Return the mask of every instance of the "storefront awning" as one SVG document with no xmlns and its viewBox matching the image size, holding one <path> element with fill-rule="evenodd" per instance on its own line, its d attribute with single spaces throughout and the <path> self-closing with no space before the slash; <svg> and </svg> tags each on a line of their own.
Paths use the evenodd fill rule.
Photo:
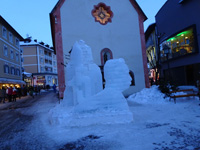
<svg viewBox="0 0 200 150">
<path fill-rule="evenodd" d="M 28 77 L 31 77 L 32 75 L 32 73 L 25 72 L 21 73 Z"/>
<path fill-rule="evenodd" d="M 27 84 L 25 82 L 21 80 L 17 80 L 11 79 L 0 78 L 0 83 L 11 84 Z"/>
</svg>

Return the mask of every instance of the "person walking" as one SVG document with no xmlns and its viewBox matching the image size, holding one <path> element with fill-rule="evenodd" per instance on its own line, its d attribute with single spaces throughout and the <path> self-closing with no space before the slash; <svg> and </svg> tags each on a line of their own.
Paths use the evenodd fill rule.
<svg viewBox="0 0 200 150">
<path fill-rule="evenodd" d="M 54 83 L 53 88 L 53 89 L 56 94 L 56 85 Z"/>
<path fill-rule="evenodd" d="M 12 95 L 13 99 L 13 102 L 16 102 L 17 90 L 14 86 L 13 89 Z"/>
<path fill-rule="evenodd" d="M 38 91 L 38 87 L 36 86 L 34 89 L 35 95 L 37 96 Z"/>
<path fill-rule="evenodd" d="M 6 91 L 8 98 L 9 102 L 12 102 L 12 91 L 13 93 L 12 87 L 8 87 L 7 91 Z"/>
<path fill-rule="evenodd" d="M 39 87 L 38 85 L 38 92 L 40 96 L 41 89 L 40 85 Z"/>
<path fill-rule="evenodd" d="M 19 98 L 20 100 L 22 95 L 22 90 L 20 86 L 18 89 L 17 87 L 17 94 Z"/>
<path fill-rule="evenodd" d="M 6 90 L 3 86 L 2 89 L 0 91 L 0 103 L 2 100 L 4 104 L 5 102 L 6 94 Z"/>
<path fill-rule="evenodd" d="M 29 93 L 30 97 L 31 95 L 33 99 L 34 97 L 34 91 L 33 87 L 30 87 Z"/>
</svg>

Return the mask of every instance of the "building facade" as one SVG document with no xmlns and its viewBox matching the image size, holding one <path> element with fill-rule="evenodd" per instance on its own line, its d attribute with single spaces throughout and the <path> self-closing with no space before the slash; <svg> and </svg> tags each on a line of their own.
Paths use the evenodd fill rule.
<svg viewBox="0 0 200 150">
<path fill-rule="evenodd" d="M 22 36 L 5 20 L 1 15 L 0 18 L 0 69 L 1 67 L 0 76 L 0 88 L 4 87 L 3 86 L 7 87 L 12 86 L 21 87 L 21 86 L 26 83 L 22 81 L 22 71 L 21 58 L 20 41 L 24 40 Z"/>
<path fill-rule="evenodd" d="M 156 15 L 156 22 L 158 33 L 163 34 L 160 40 L 160 50 L 161 56 L 160 54 L 162 65 L 162 76 L 168 79 L 172 79 L 179 85 L 195 85 L 197 80 L 200 80 L 200 50 L 199 46 L 200 42 L 200 21 L 197 16 L 200 12 L 199 0 L 168 0 L 162 7 Z M 170 49 L 168 56 L 164 54 L 163 45 L 167 45 Z"/>
<path fill-rule="evenodd" d="M 151 82 L 156 82 L 156 78 L 159 79 L 159 75 L 158 70 L 159 70 L 158 65 L 159 59 L 157 51 L 158 53 L 158 48 L 157 44 L 158 45 L 156 29 L 156 23 L 154 23 L 150 25 L 149 26 L 145 32 L 146 49 L 146 53 L 148 61 L 148 68 L 149 74 L 149 78 Z"/>
<path fill-rule="evenodd" d="M 63 92 L 65 88 L 65 68 L 62 64 L 66 62 L 65 60 L 65 56 L 68 56 L 71 49 L 73 45 L 76 41 L 83 40 L 91 47 L 93 55 L 94 62 L 102 68 L 107 60 L 110 59 L 124 58 L 124 59 L 130 70 L 130 74 L 132 78 L 132 83 L 129 89 L 125 91 L 125 95 L 129 95 L 142 89 L 149 86 L 147 65 L 145 47 L 145 43 L 143 23 L 147 18 L 135 0 L 112 0 L 108 1 L 104 0 L 103 1 L 95 0 L 93 1 L 87 0 L 80 2 L 72 0 L 60 0 L 54 8 L 50 14 L 52 34 L 53 43 L 57 54 L 58 66 L 58 75 L 59 83 L 60 97 L 63 97 Z"/>
<path fill-rule="evenodd" d="M 32 76 L 30 77 L 25 78 L 25 82 L 26 81 L 28 85 L 34 86 L 38 86 L 45 87 L 48 85 L 51 87 L 52 86 L 55 84 L 57 85 L 58 81 L 57 80 L 57 61 L 55 53 L 54 55 L 54 50 L 47 45 L 46 45 L 42 42 L 37 42 L 37 40 L 32 41 L 29 37 L 28 39 L 25 40 L 25 42 L 21 42 L 21 48 L 23 52 L 23 56 L 22 54 L 23 59 L 23 63 L 22 65 L 26 73 L 32 73 Z"/>
</svg>

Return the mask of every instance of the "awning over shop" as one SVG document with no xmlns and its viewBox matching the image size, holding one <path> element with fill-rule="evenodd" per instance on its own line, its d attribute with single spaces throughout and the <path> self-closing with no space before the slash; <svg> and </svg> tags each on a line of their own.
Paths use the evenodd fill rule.
<svg viewBox="0 0 200 150">
<path fill-rule="evenodd" d="M 21 80 L 17 80 L 11 79 L 0 78 L 0 83 L 11 84 L 27 84 L 25 82 Z"/>
<path fill-rule="evenodd" d="M 27 77 L 31 77 L 32 75 L 32 73 L 25 72 L 21 73 L 27 76 Z"/>
</svg>

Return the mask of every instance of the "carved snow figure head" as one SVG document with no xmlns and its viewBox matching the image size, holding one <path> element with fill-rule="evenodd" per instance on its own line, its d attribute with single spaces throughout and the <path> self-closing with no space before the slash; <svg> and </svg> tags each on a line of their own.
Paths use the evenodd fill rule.
<svg viewBox="0 0 200 150">
<path fill-rule="evenodd" d="M 128 89 L 131 83 L 131 78 L 129 74 L 129 70 L 127 65 L 125 63 L 124 59 L 120 58 L 121 59 L 112 59 L 107 61 L 104 67 L 104 74 L 106 82 L 105 87 L 106 88 L 111 88 L 119 91 L 122 92 L 127 89 Z"/>
</svg>

